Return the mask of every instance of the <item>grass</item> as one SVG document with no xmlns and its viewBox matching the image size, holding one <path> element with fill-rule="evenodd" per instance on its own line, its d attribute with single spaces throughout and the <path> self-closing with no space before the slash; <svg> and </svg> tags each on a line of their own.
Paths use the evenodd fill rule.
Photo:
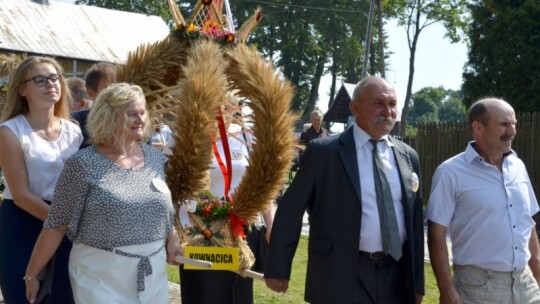
<svg viewBox="0 0 540 304">
<path fill-rule="evenodd" d="M 305 277 L 307 261 L 307 237 L 301 237 L 293 263 L 293 267 L 289 287 L 288 294 L 276 293 L 267 288 L 264 282 L 256 280 L 254 286 L 254 299 L 257 304 L 305 303 L 304 298 Z M 423 303 L 430 304 L 434 304 L 439 302 L 439 294 L 433 272 L 430 264 L 426 263 L 425 267 L 426 283 L 426 294 Z M 179 283 L 179 274 L 178 267 L 174 267 L 168 266 L 169 281 Z"/>
<path fill-rule="evenodd" d="M 266 287 L 265 283 L 260 281 L 255 282 L 254 287 L 254 302 L 262 304 L 263 303 L 267 304 L 276 303 L 305 303 L 304 298 L 305 278 L 306 274 L 307 256 L 307 245 L 308 241 L 307 237 L 301 237 L 293 262 L 291 277 L 289 284 L 289 288 L 286 294 L 275 292 Z"/>
</svg>

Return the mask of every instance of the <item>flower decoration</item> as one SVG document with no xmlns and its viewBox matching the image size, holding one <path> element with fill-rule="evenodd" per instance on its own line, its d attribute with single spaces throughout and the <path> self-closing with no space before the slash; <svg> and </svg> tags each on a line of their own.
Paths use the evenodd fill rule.
<svg viewBox="0 0 540 304">
<path fill-rule="evenodd" d="M 204 22 L 200 30 L 203 33 L 209 35 L 216 36 L 220 34 L 221 33 L 221 29 L 220 28 L 219 23 L 213 20 L 209 20 Z"/>
<path fill-rule="evenodd" d="M 226 33 L 224 36 L 224 40 L 229 43 L 234 43 L 235 39 L 235 35 L 232 33 Z"/>
<path fill-rule="evenodd" d="M 188 34 L 189 33 L 196 32 L 200 29 L 195 25 L 193 24 L 190 24 L 187 29 Z"/>
<path fill-rule="evenodd" d="M 228 222 L 229 216 L 232 212 L 232 207 L 228 199 L 213 197 L 208 191 L 204 191 L 191 200 L 197 202 L 197 204 L 190 216 L 192 223 L 192 227 L 186 229 L 187 233 L 194 242 L 192 245 L 211 246 L 216 246 L 227 247 L 227 237 L 230 235 Z"/>
<path fill-rule="evenodd" d="M 205 237 L 207 239 L 211 239 L 213 236 L 213 231 L 212 233 L 211 229 L 207 229 L 209 228 L 205 229 L 202 232 L 202 233 Z"/>
<path fill-rule="evenodd" d="M 227 220 L 230 212 L 232 211 L 232 207 L 228 199 L 220 198 L 219 199 L 212 196 L 208 193 L 200 193 L 195 199 L 198 203 L 196 209 L 194 213 L 200 217 L 205 223 L 210 223 L 223 220 Z"/>
<path fill-rule="evenodd" d="M 177 27 L 176 34 L 181 37 L 187 39 L 196 39 L 202 36 L 212 38 L 216 41 L 221 44 L 227 44 L 234 45 L 236 38 L 235 34 L 226 30 L 222 29 L 219 23 L 214 20 L 207 20 L 200 26 L 195 25 L 197 24 L 191 23 L 188 25 L 182 25 Z"/>
</svg>

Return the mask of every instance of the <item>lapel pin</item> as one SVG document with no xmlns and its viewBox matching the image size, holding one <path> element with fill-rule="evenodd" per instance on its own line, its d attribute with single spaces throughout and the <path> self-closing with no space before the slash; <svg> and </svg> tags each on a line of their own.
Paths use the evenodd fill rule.
<svg viewBox="0 0 540 304">
<path fill-rule="evenodd" d="M 413 192 L 417 192 L 419 188 L 419 179 L 416 173 L 414 171 L 412 174 L 412 190 Z"/>
</svg>

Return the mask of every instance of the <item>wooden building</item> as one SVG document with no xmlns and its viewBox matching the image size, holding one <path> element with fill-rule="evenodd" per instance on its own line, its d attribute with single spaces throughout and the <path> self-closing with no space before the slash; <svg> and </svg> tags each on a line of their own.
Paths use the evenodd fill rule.
<svg viewBox="0 0 540 304">
<path fill-rule="evenodd" d="M 92 6 L 80 5 L 49 0 L 0 0 L 0 53 L 9 53 L 35 55 L 44 55 L 54 57 L 62 64 L 66 76 L 77 76 L 82 77 L 91 64 L 102 61 L 118 64 L 124 63 L 127 59 L 128 53 L 144 43 L 152 43 L 163 39 L 169 34 L 169 28 L 161 17 L 107 9 Z"/>
</svg>

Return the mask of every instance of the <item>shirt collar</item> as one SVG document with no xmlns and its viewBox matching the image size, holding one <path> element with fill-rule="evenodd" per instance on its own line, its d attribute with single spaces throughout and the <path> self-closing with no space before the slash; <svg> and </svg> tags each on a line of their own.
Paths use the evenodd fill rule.
<svg viewBox="0 0 540 304">
<path fill-rule="evenodd" d="M 474 147 L 475 147 L 476 142 L 474 141 L 470 141 L 467 146 L 466 150 L 465 151 L 465 158 L 468 164 L 470 164 L 476 159 L 484 159 L 479 154 Z M 515 150 L 511 150 L 508 152 L 503 154 L 503 158 L 505 158 L 509 155 L 515 152 L 513 151 Z"/>
<path fill-rule="evenodd" d="M 372 137 L 366 132 L 361 128 L 355 122 L 353 128 L 353 134 L 354 138 L 357 148 L 363 147 Z M 384 135 L 384 136 L 380 138 L 380 140 L 384 140 L 389 147 L 393 147 L 393 143 L 389 140 L 389 136 L 388 135 Z"/>
</svg>

